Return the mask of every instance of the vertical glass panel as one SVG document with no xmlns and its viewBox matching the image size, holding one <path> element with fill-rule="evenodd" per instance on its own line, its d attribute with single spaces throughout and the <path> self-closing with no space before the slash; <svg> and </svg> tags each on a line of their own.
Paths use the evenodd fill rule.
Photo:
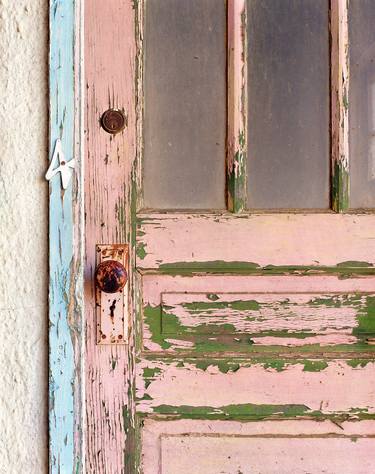
<svg viewBox="0 0 375 474">
<path fill-rule="evenodd" d="M 349 124 L 350 128 L 349 135 L 350 171 L 350 208 L 375 208 L 375 202 L 375 26 L 375 0 L 357 0 L 349 2 L 349 13 L 350 75 L 349 106 Z"/>
<path fill-rule="evenodd" d="M 145 53 L 144 194 L 145 207 L 154 208 L 225 208 L 225 149 L 226 127 L 226 8 L 224 0 L 146 0 Z"/>
<path fill-rule="evenodd" d="M 248 126 L 249 130 L 248 167 L 248 200 L 250 208 L 329 208 L 329 125 L 330 120 L 329 103 L 329 9 L 327 0 L 248 0 L 248 83 L 249 93 Z"/>
</svg>

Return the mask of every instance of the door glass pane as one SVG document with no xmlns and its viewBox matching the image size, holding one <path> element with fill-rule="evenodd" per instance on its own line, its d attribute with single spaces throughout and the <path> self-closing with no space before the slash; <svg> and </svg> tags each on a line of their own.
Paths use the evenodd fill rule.
<svg viewBox="0 0 375 474">
<path fill-rule="evenodd" d="M 349 104 L 349 120 L 350 130 L 349 135 L 350 157 L 350 208 L 368 208 L 375 207 L 375 30 L 374 26 L 375 18 L 375 0 L 357 0 L 349 2 L 350 81 Z"/>
<path fill-rule="evenodd" d="M 144 168 L 144 199 L 146 208 L 225 208 L 225 149 L 226 127 L 226 8 L 224 0 L 146 0 L 145 42 L 145 91 Z"/>
<path fill-rule="evenodd" d="M 329 8 L 327 0 L 248 0 L 248 87 L 249 91 L 248 126 L 249 131 L 248 166 L 248 200 L 250 208 L 329 208 L 329 27 Z"/>
</svg>

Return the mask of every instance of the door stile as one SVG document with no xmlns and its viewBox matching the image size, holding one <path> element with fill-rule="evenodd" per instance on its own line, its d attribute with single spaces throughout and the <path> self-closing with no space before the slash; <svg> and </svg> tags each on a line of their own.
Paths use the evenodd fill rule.
<svg viewBox="0 0 375 474">
<path fill-rule="evenodd" d="M 348 209 L 349 205 L 349 87 L 349 49 L 348 26 L 348 0 L 331 0 L 330 20 L 331 36 L 331 153 L 332 157 L 331 162 L 331 199 L 333 211 L 342 212 Z"/>
<path fill-rule="evenodd" d="M 83 95 L 82 80 L 83 73 L 82 48 L 83 3 L 79 0 L 55 0 L 50 2 L 49 114 L 50 118 L 49 141 L 50 169 L 46 176 L 49 181 L 49 386 L 49 473 L 85 472 L 83 453 L 83 441 L 84 426 L 82 405 L 84 400 L 83 389 L 83 342 L 84 336 L 82 328 L 83 314 L 83 204 L 82 181 L 82 99 Z M 57 168 L 61 168 L 61 156 L 56 155 L 56 150 L 61 150 L 64 155 L 64 160 L 69 166 L 66 176 L 65 187 Z M 60 159 L 60 165 L 56 163 L 55 159 Z"/>
<path fill-rule="evenodd" d="M 131 226 L 133 194 L 132 180 L 135 175 L 136 127 L 134 100 L 136 88 L 136 75 L 135 12 L 133 2 L 129 0 L 110 0 L 106 2 L 96 0 L 87 2 L 85 12 L 85 84 L 87 92 L 86 108 L 85 198 L 85 234 L 86 238 L 85 285 L 86 347 L 85 355 L 86 393 L 86 473 L 105 474 L 133 473 L 134 433 L 133 383 L 134 360 L 133 282 L 134 257 Z M 97 262 L 95 250 L 97 244 L 129 244 L 129 312 L 124 316 L 129 318 L 128 344 L 115 345 L 107 344 L 96 345 L 95 289 L 93 282 L 94 273 Z M 125 114 L 127 126 L 117 134 L 110 134 L 101 127 L 101 117 L 105 111 L 112 108 L 121 110 Z"/>
<path fill-rule="evenodd" d="M 247 15 L 246 0 L 228 0 L 227 13 L 227 29 L 228 35 L 227 58 L 228 82 L 227 155 L 227 195 L 228 209 L 236 214 L 246 209 L 247 200 L 247 117 Z"/>
</svg>

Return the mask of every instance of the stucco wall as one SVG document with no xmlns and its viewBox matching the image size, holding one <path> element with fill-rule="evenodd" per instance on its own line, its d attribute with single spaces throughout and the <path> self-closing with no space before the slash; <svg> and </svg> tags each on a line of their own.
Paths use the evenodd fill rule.
<svg viewBox="0 0 375 474">
<path fill-rule="evenodd" d="M 48 19 L 48 0 L 0 0 L 0 269 L 0 474 L 41 473 L 47 472 L 47 243 L 47 209 L 48 189 L 43 177 L 47 161 L 48 111 L 47 107 Z"/>
</svg>

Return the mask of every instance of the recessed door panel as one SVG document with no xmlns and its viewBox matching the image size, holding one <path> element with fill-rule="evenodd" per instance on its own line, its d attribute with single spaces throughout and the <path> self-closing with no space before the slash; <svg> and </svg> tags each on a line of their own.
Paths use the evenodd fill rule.
<svg viewBox="0 0 375 474">
<path fill-rule="evenodd" d="M 319 474 L 328 473 L 367 474 L 372 472 L 371 454 L 375 441 L 372 435 L 374 428 L 373 422 L 344 422 L 338 426 L 330 421 L 318 423 L 306 420 L 296 421 L 276 421 L 244 423 L 234 422 L 191 421 L 187 420 L 165 422 L 146 419 L 143 432 L 144 446 L 142 454 L 144 474 L 184 474 L 188 472 L 194 474 L 216 474 L 222 472 L 226 474 L 288 474 L 292 472 L 298 474 Z"/>
</svg>

